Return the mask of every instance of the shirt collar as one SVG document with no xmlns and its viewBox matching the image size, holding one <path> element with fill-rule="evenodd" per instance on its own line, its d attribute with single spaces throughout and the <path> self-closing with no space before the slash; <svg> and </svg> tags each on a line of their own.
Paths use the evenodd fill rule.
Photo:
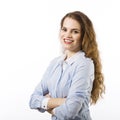
<svg viewBox="0 0 120 120">
<path fill-rule="evenodd" d="M 78 59 L 79 59 L 85 55 L 86 54 L 82 51 L 79 51 L 77 52 L 72 56 L 71 57 L 64 61 L 65 57 L 66 59 L 66 54 L 64 54 L 60 57 L 59 62 L 61 63 L 65 62 L 67 64 L 71 65 Z"/>
</svg>

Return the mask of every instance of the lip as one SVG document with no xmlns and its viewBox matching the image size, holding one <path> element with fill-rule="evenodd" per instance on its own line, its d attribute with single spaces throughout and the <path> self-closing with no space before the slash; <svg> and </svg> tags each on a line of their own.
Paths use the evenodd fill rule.
<svg viewBox="0 0 120 120">
<path fill-rule="evenodd" d="M 71 44 L 73 41 L 74 43 L 74 41 L 68 38 L 65 38 L 63 39 L 65 44 Z"/>
</svg>

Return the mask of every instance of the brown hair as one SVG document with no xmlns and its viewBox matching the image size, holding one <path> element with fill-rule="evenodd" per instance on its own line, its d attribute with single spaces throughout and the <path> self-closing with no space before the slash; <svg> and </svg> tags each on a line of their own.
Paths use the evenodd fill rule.
<svg viewBox="0 0 120 120">
<path fill-rule="evenodd" d="M 94 75 L 95 75 L 94 81 L 93 83 L 93 87 L 91 93 L 91 103 L 94 103 L 94 105 L 101 96 L 102 98 L 102 93 L 105 92 L 104 79 L 102 72 L 102 69 L 101 62 L 99 54 L 98 47 L 96 40 L 96 37 L 92 22 L 91 21 L 85 14 L 79 11 L 73 11 L 75 12 L 71 12 L 67 14 L 62 18 L 61 23 L 61 29 L 63 25 L 63 23 L 66 17 L 73 18 L 71 19 L 77 20 L 81 27 L 81 35 L 82 43 L 81 50 L 85 52 L 86 57 L 88 57 L 92 59 L 94 63 L 95 71 Z"/>
</svg>

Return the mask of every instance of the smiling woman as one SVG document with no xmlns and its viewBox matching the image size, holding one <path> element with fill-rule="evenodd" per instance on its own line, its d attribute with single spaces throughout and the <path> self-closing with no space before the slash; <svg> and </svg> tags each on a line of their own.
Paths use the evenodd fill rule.
<svg viewBox="0 0 120 120">
<path fill-rule="evenodd" d="M 70 55 L 71 53 L 75 54 L 74 53 L 80 50 L 81 46 L 81 27 L 79 23 L 75 20 L 71 18 L 70 19 L 69 17 L 65 19 L 61 29 L 60 34 L 61 43 L 65 50 L 69 52 L 70 50 L 70 54 L 68 53 L 69 55 L 68 57 L 72 56 Z"/>
<path fill-rule="evenodd" d="M 52 120 L 91 120 L 91 116 L 89 110 L 89 104 L 92 103 L 96 103 L 104 91 L 104 85 L 103 83 L 104 81 L 101 69 L 101 64 L 98 51 L 95 34 L 92 23 L 88 17 L 83 13 L 79 11 L 75 11 L 69 13 L 65 15 L 61 21 L 60 40 L 62 46 L 64 50 L 63 55 L 56 58 L 52 60 L 45 73 L 42 80 L 41 81 L 37 86 L 31 96 L 30 103 L 30 107 L 31 109 L 35 109 L 41 112 L 45 112 L 45 111 L 49 112 L 52 116 Z"/>
</svg>

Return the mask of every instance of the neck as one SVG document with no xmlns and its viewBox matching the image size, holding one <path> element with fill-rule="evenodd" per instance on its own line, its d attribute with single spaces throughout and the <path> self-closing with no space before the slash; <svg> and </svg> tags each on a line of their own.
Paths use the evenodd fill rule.
<svg viewBox="0 0 120 120">
<path fill-rule="evenodd" d="M 70 58 L 71 57 L 76 53 L 79 51 L 76 52 L 72 51 L 67 51 L 66 49 L 65 53 L 66 55 L 66 59 Z"/>
</svg>

